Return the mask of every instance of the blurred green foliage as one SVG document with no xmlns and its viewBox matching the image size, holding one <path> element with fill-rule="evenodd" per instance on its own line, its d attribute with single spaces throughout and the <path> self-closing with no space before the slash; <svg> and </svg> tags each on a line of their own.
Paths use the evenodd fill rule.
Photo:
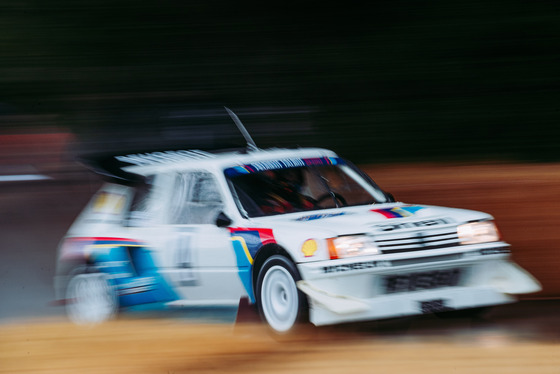
<svg viewBox="0 0 560 374">
<path fill-rule="evenodd" d="M 390 1 L 327 3 L 317 1 L 249 2 L 205 1 L 136 1 L 4 0 L 0 8 L 0 116 L 10 113 L 37 115 L 56 114 L 58 125 L 71 127 L 78 134 L 104 133 L 115 129 L 139 131 L 159 126 L 157 108 L 205 105 L 227 105 L 233 109 L 259 107 L 312 107 L 305 120 L 311 121 L 316 134 L 296 136 L 299 144 L 329 147 L 357 161 L 460 160 L 514 160 L 537 161 L 559 160 L 560 46 L 560 3 L 552 1 Z M 274 145 L 274 136 L 264 137 L 264 145 Z M 249 119 L 247 127 L 259 126 Z M 2 120 L 3 127 L 15 126 Z"/>
</svg>

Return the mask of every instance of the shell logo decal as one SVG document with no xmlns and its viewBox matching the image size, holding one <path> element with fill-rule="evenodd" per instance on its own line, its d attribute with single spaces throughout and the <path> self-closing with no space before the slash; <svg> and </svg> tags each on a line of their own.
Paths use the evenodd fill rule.
<svg viewBox="0 0 560 374">
<path fill-rule="evenodd" d="M 316 240 L 310 239 L 306 241 L 305 241 L 301 249 L 305 257 L 311 257 L 314 255 L 318 248 Z"/>
</svg>

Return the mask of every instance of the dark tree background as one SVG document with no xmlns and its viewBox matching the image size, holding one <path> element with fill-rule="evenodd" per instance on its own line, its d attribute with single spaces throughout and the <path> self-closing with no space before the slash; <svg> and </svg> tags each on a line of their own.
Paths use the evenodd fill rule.
<svg viewBox="0 0 560 374">
<path fill-rule="evenodd" d="M 422 160 L 484 160 L 559 161 L 560 45 L 560 3 L 553 1 L 425 1 L 409 0 L 332 3 L 316 1 L 246 2 L 219 1 L 33 0 L 4 0 L 0 7 L 0 131 L 16 131 L 48 124 L 70 129 L 86 142 L 98 144 L 121 141 L 176 143 L 200 138 L 211 110 L 226 105 L 237 111 L 261 146 L 310 145 L 329 147 L 359 162 L 380 162 Z"/>
</svg>

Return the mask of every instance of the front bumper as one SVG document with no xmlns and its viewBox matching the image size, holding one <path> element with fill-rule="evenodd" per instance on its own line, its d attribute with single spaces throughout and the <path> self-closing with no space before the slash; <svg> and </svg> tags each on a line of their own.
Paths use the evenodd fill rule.
<svg viewBox="0 0 560 374">
<path fill-rule="evenodd" d="M 300 264 L 299 269 L 303 280 L 298 283 L 298 288 L 307 295 L 310 303 L 310 321 L 316 325 L 321 325 L 399 317 L 441 311 L 473 308 L 503 304 L 517 301 L 514 295 L 537 292 L 541 290 L 540 284 L 528 273 L 509 259 L 508 244 L 479 246 L 470 250 L 444 249 L 414 257 L 409 253 L 388 256 L 368 257 Z M 456 274 L 456 278 L 451 279 L 450 274 Z"/>
</svg>

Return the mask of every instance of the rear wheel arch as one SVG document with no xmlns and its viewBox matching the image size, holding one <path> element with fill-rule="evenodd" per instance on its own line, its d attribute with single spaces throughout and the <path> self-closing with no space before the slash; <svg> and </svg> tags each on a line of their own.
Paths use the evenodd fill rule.
<svg viewBox="0 0 560 374">
<path fill-rule="evenodd" d="M 77 324 L 96 324 L 114 318 L 118 312 L 119 304 L 118 296 L 115 288 L 110 278 L 107 274 L 99 272 L 89 272 L 73 275 L 66 288 L 66 308 L 67 314 L 71 321 Z"/>
</svg>

